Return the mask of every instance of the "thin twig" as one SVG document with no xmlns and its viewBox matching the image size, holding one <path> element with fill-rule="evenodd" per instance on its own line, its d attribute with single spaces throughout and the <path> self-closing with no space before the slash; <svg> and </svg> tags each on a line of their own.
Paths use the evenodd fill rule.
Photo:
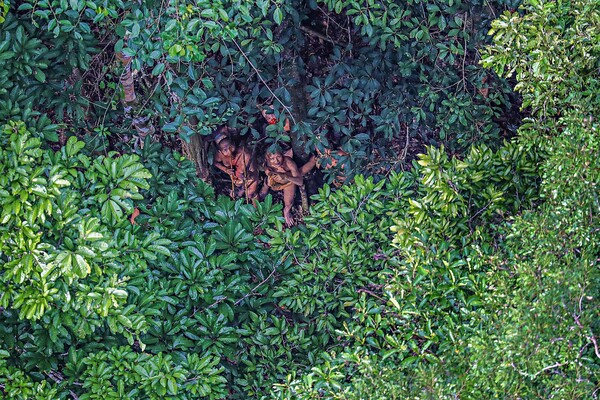
<svg viewBox="0 0 600 400">
<path fill-rule="evenodd" d="M 566 365 L 568 363 L 564 362 L 566 363 L 557 363 L 553 365 L 548 366 L 539 371 L 532 376 L 535 377 L 544 372 L 548 370 Z"/>
<path fill-rule="evenodd" d="M 465 15 L 465 20 L 463 23 L 463 31 L 464 47 L 464 51 L 462 63 L 462 75 L 463 89 L 466 93 L 467 90 L 465 72 L 465 65 L 467 54 L 467 45 L 466 32 L 465 34 L 466 28 L 466 21 L 467 15 Z"/>
<path fill-rule="evenodd" d="M 255 290 L 259 288 L 262 285 L 269 280 L 276 271 L 277 270 L 277 266 L 275 266 L 269 275 L 262 281 L 257 285 L 248 293 L 234 303 L 235 306 L 239 305 L 242 301 L 251 295 L 255 293 Z"/>
<path fill-rule="evenodd" d="M 227 296 L 223 296 L 223 297 L 219 299 L 210 305 L 200 310 L 195 310 L 191 315 L 191 317 L 193 317 L 199 312 L 201 314 L 219 304 L 225 300 L 229 299 L 228 298 Z"/>
<path fill-rule="evenodd" d="M 363 292 L 371 295 L 377 298 L 382 301 L 387 301 L 373 292 L 367 289 L 362 288 L 357 290 L 357 293 L 359 293 Z"/>
<path fill-rule="evenodd" d="M 596 356 L 600 359 L 600 352 L 597 341 L 594 335 L 593 334 L 587 337 L 593 343 Z"/>
<path fill-rule="evenodd" d="M 46 375 L 50 378 L 56 383 L 59 384 L 64 380 L 62 376 L 58 373 L 54 371 L 49 371 L 51 372 L 46 372 Z M 78 396 L 71 390 L 69 390 L 70 395 L 72 396 L 73 400 L 79 400 Z"/>
<path fill-rule="evenodd" d="M 327 24 L 328 25 L 330 21 L 334 23 L 336 25 L 342 30 L 344 30 L 350 32 L 350 29 L 346 27 L 343 26 L 334 19 L 329 16 L 329 10 L 325 10 L 321 7 L 317 5 L 317 8 L 326 16 L 328 21 Z"/>
<path fill-rule="evenodd" d="M 563 366 L 567 364 L 567 362 L 563 362 L 565 363 L 558 363 L 551 365 L 545 367 L 539 371 L 533 374 L 532 374 L 519 370 L 514 363 L 511 364 L 512 366 L 520 375 L 525 376 L 530 378 L 534 378 L 546 371 L 551 369 Z"/>
<path fill-rule="evenodd" d="M 406 125 L 406 141 L 405 146 L 401 153 L 401 161 L 405 162 L 407 154 L 409 145 L 409 127 L 407 123 Z"/>
<path fill-rule="evenodd" d="M 322 34 L 312 29 L 302 25 L 300 25 L 300 29 L 305 32 L 320 39 L 324 40 L 334 45 L 338 46 L 343 47 L 343 44 L 337 42 L 329 37 Z"/>
<path fill-rule="evenodd" d="M 248 57 L 236 40 L 230 35 L 232 41 L 255 72 L 260 80 L 271 94 L 282 106 L 286 112 L 290 117 L 295 126 L 296 121 L 290 109 L 286 105 L 272 90 L 262 76 L 259 71 Z"/>
<path fill-rule="evenodd" d="M 581 295 L 578 303 L 579 309 L 579 314 L 573 314 L 573 317 L 576 324 L 580 329 L 584 328 L 579 319 L 579 317 L 582 312 L 582 303 L 584 296 L 585 295 Z M 600 349 L 599 349 L 597 341 L 594 334 L 592 333 L 586 338 L 590 340 L 594 347 L 594 351 L 597 357 L 600 359 Z"/>
<path fill-rule="evenodd" d="M 492 204 L 493 200 L 490 200 L 486 205 L 475 213 L 468 221 L 469 224 L 480 214 L 483 212 Z"/>
</svg>

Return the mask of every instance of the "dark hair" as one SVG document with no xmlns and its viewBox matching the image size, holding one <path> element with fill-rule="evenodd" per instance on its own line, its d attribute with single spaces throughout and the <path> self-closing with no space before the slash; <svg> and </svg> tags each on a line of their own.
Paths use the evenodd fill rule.
<svg viewBox="0 0 600 400">
<path fill-rule="evenodd" d="M 228 129 L 226 126 L 222 125 L 215 130 L 213 134 L 214 136 L 214 140 L 217 145 L 223 140 L 228 138 Z"/>
</svg>

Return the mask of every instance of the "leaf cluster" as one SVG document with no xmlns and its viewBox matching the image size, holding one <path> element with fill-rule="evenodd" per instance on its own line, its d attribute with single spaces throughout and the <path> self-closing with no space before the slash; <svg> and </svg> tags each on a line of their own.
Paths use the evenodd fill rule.
<svg viewBox="0 0 600 400">
<path fill-rule="evenodd" d="M 370 387 L 368 371 L 381 371 L 382 376 L 398 380 L 392 390 L 377 378 L 374 384 L 383 392 L 391 391 L 397 396 L 410 396 L 429 368 L 451 362 L 459 348 L 467 347 L 468 338 L 480 331 L 494 313 L 494 308 L 486 300 L 496 292 L 490 274 L 499 258 L 497 250 L 503 235 L 498 227 L 502 220 L 536 199 L 537 155 L 514 143 L 509 143 L 495 153 L 485 146 L 474 147 L 465 159 L 449 159 L 441 149 L 429 148 L 410 172 L 392 175 L 376 184 L 371 179 L 357 178 L 354 185 L 331 194 L 323 188 L 304 229 L 285 236 L 279 251 L 295 260 L 293 277 L 283 282 L 276 295 L 280 304 L 297 313 L 302 313 L 329 335 L 328 350 L 322 353 L 310 372 L 294 371 L 276 389 L 279 396 L 287 397 L 295 394 L 302 398 L 365 398 Z M 460 383 L 453 382 L 447 390 L 458 390 Z"/>
</svg>

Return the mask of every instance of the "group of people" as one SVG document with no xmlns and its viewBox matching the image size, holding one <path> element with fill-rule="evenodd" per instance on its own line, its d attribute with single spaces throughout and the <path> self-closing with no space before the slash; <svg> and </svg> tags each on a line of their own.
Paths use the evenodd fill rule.
<svg viewBox="0 0 600 400">
<path fill-rule="evenodd" d="M 265 154 L 264 171 L 266 178 L 260 187 L 259 166 L 256 159 L 246 147 L 237 147 L 229 137 L 227 127 L 222 127 L 215 132 L 215 140 L 217 150 L 214 159 L 214 166 L 229 175 L 231 182 L 231 188 L 230 195 L 235 198 L 245 197 L 247 201 L 263 200 L 270 190 L 283 192 L 284 205 L 283 214 L 287 225 L 291 226 L 293 222 L 291 214 L 297 188 L 303 186 L 304 176 L 317 166 L 321 166 L 319 158 L 312 156 L 308 162 L 299 168 L 292 158 L 279 151 Z M 330 163 L 326 168 L 332 167 Z"/>
</svg>

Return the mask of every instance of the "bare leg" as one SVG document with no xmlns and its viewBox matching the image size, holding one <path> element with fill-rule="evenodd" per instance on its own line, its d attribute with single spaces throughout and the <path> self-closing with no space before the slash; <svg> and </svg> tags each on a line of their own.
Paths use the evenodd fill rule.
<svg viewBox="0 0 600 400">
<path fill-rule="evenodd" d="M 268 181 L 266 178 L 265 181 L 263 185 L 259 194 L 259 198 L 261 201 L 265 198 L 269 191 Z"/>
<path fill-rule="evenodd" d="M 236 199 L 242 197 L 243 197 L 244 193 L 244 187 L 242 186 L 238 187 L 236 187 L 234 194 L 234 198 Z"/>
<path fill-rule="evenodd" d="M 253 199 L 257 197 L 258 193 L 258 180 L 252 180 L 246 189 L 246 193 L 248 197 L 248 199 Z"/>
<path fill-rule="evenodd" d="M 287 226 L 291 226 L 293 222 L 291 215 L 291 211 L 296 191 L 296 185 L 293 184 L 283 189 L 284 207 L 283 213 Z"/>
</svg>

